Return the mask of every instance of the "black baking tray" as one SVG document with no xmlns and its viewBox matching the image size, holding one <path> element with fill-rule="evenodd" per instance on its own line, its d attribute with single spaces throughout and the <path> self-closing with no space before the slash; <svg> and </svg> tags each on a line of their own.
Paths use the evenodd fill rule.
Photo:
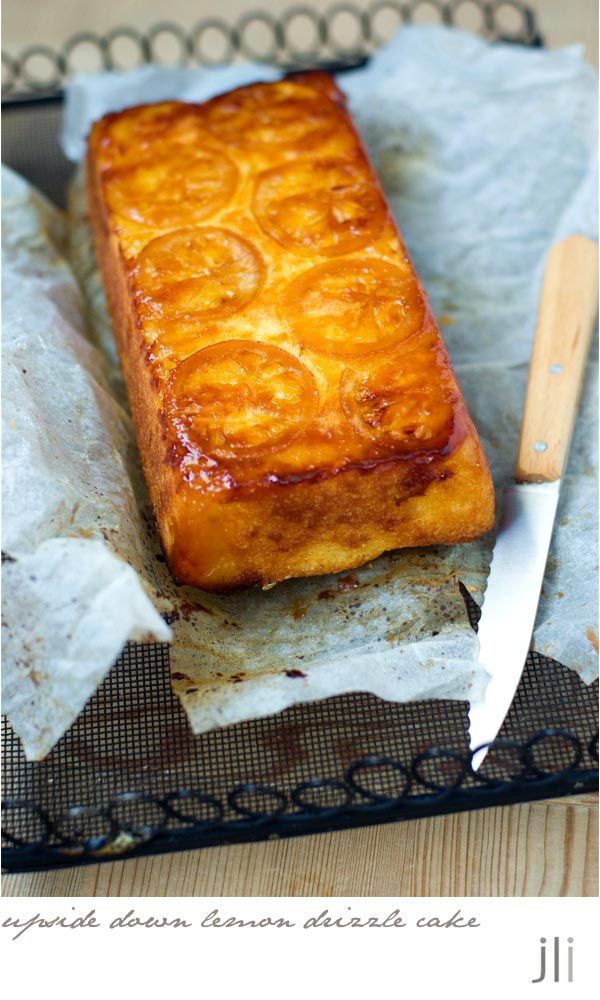
<svg viewBox="0 0 600 1000">
<path fill-rule="evenodd" d="M 227 727 L 194 738 L 170 684 L 168 646 L 129 644 L 85 709 L 44 761 L 29 764 L 8 722 L 3 719 L 3 870 L 19 872 L 215 845 L 334 830 L 596 790 L 598 786 L 598 684 L 586 686 L 572 670 L 531 651 L 510 712 L 480 772 L 474 773 L 469 763 L 467 703 L 448 700 L 393 704 L 361 692 L 290 708 L 278 715 Z M 249 12 L 234 25 L 215 17 L 187 30 L 165 21 L 144 33 L 120 27 L 102 37 L 85 31 L 70 39 L 60 51 L 33 45 L 17 58 L 3 55 L 3 159 L 62 206 L 71 168 L 58 147 L 63 85 L 84 46 L 94 51 L 99 67 L 118 68 L 119 43 L 126 42 L 133 62 L 158 61 L 159 40 L 168 40 L 175 63 L 213 65 L 241 58 L 262 60 L 285 69 L 315 67 L 348 71 L 364 62 L 400 23 L 419 19 L 425 9 L 443 23 L 464 25 L 463 14 L 479 15 L 478 30 L 488 38 L 529 45 L 542 43 L 533 11 L 518 2 L 379 2 L 365 9 L 341 2 L 323 11 L 295 6 L 277 20 L 266 12 Z M 465 593 L 466 610 L 475 629 L 479 611 Z M 339 41 L 337 26 L 346 18 L 346 41 Z"/>
</svg>

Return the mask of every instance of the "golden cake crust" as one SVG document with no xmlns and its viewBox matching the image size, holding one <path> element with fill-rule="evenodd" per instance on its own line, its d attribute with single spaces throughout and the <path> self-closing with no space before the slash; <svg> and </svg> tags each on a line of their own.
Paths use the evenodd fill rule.
<svg viewBox="0 0 600 1000">
<path fill-rule="evenodd" d="M 242 88 L 198 106 L 170 102 L 139 107 L 106 116 L 91 129 L 87 163 L 88 200 L 95 241 L 149 489 L 166 554 L 175 577 L 186 583 L 217 591 L 349 569 L 393 548 L 470 540 L 492 527 L 494 499 L 488 466 L 423 291 L 339 92 L 327 74 L 311 73 Z"/>
</svg>

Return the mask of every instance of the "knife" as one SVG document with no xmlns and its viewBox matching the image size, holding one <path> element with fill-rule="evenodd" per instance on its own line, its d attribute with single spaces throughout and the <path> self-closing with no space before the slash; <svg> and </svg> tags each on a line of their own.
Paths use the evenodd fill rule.
<svg viewBox="0 0 600 1000">
<path fill-rule="evenodd" d="M 584 236 L 571 236 L 553 245 L 547 257 L 539 303 L 513 483 L 504 490 L 500 521 L 478 631 L 479 647 L 478 664 L 490 675 L 483 697 L 470 703 L 469 723 L 473 770 L 478 769 L 504 721 L 523 671 L 531 639 L 555 517 L 561 481 L 567 459 L 597 308 L 598 284 L 598 244 Z"/>
</svg>

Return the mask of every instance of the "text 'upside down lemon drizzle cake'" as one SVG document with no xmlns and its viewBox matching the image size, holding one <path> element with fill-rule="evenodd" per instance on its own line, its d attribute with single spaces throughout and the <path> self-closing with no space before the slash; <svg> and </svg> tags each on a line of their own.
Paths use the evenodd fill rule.
<svg viewBox="0 0 600 1000">
<path fill-rule="evenodd" d="M 397 547 L 468 541 L 491 527 L 493 516 L 493 493 L 487 463 L 424 295 L 336 85 L 325 73 L 311 73 L 242 88 L 198 106 L 174 103 L 138 107 L 106 116 L 92 128 L 87 165 L 90 214 L 145 472 L 164 547 L 174 575 L 181 581 L 215 591 L 343 570 Z"/>
</svg>

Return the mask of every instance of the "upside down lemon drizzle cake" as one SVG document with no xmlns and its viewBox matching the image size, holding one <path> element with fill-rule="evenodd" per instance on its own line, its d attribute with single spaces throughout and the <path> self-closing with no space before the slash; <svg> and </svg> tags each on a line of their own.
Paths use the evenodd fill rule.
<svg viewBox="0 0 600 1000">
<path fill-rule="evenodd" d="M 90 216 L 146 477 L 165 551 L 176 579 L 206 589 L 219 590 L 353 568 L 391 548 L 470 540 L 492 527 L 493 492 L 486 459 L 469 417 L 429 306 L 336 85 L 326 74 L 309 72 L 271 84 L 253 84 L 199 105 L 172 103 L 143 106 L 108 115 L 92 127 L 86 168 Z"/>
</svg>

